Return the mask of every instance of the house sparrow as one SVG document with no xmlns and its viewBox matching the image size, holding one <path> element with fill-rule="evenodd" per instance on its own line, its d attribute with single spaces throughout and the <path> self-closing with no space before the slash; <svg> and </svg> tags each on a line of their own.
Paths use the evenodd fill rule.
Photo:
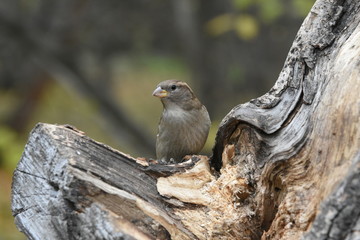
<svg viewBox="0 0 360 240">
<path fill-rule="evenodd" d="M 168 163 L 174 161 L 178 163 L 182 161 L 183 157 L 187 155 L 198 154 L 203 147 L 207 139 L 211 123 L 209 115 L 205 106 L 198 100 L 189 86 L 184 82 L 173 80 L 167 80 L 158 84 L 157 88 L 153 91 L 153 96 L 159 97 L 163 105 L 163 110 L 158 129 L 156 144 L 156 151 L 157 161 Z"/>
</svg>

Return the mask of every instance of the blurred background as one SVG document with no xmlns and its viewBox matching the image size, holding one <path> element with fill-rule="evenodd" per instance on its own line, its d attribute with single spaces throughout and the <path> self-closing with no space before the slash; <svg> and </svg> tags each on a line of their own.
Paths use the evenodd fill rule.
<svg viewBox="0 0 360 240">
<path fill-rule="evenodd" d="M 157 127 L 162 108 L 160 101 L 151 95 L 157 84 L 165 79 L 178 79 L 188 82 L 210 113 L 213 125 L 204 153 L 210 154 L 219 121 L 236 105 L 257 97 L 268 91 L 276 80 L 295 35 L 314 0 L 151 0 L 109 0 L 105 1 L 87 0 L 0 0 L 0 239 L 26 239 L 16 228 L 10 210 L 10 191 L 12 174 L 20 158 L 30 132 L 37 122 L 70 124 L 85 132 L 88 136 L 134 156 L 153 157 Z"/>
</svg>

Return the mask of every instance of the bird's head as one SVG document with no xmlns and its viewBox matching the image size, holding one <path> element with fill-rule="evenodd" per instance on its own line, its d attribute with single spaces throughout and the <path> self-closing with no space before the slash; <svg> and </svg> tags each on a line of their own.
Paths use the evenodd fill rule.
<svg viewBox="0 0 360 240">
<path fill-rule="evenodd" d="M 165 108 L 167 108 L 175 105 L 184 109 L 188 109 L 196 107 L 201 104 L 198 100 L 189 86 L 184 82 L 176 80 L 167 80 L 158 84 L 157 88 L 153 91 L 153 96 L 160 98 Z"/>
</svg>

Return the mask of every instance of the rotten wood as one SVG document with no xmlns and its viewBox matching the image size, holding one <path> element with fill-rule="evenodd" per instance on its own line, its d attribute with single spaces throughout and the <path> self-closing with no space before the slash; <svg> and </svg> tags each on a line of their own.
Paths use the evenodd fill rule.
<svg viewBox="0 0 360 240">
<path fill-rule="evenodd" d="M 159 165 L 143 159 L 136 159 L 86 137 L 83 133 L 69 127 L 46 124 L 38 124 L 31 133 L 23 155 L 14 173 L 12 203 L 12 208 L 18 228 L 31 239 L 262 239 L 360 239 L 360 134 L 359 130 L 360 102 L 360 5 L 360 1 L 318 0 L 303 23 L 290 50 L 284 66 L 274 87 L 265 95 L 247 103 L 236 106 L 223 120 L 219 127 L 212 157 L 194 156 L 185 163 L 177 165 Z"/>
</svg>

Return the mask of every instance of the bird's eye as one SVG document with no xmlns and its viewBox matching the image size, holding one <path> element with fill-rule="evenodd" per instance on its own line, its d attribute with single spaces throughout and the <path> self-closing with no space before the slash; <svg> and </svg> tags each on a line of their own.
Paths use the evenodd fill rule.
<svg viewBox="0 0 360 240">
<path fill-rule="evenodd" d="M 172 85 L 171 88 L 171 90 L 174 90 L 178 87 L 176 85 Z"/>
</svg>

